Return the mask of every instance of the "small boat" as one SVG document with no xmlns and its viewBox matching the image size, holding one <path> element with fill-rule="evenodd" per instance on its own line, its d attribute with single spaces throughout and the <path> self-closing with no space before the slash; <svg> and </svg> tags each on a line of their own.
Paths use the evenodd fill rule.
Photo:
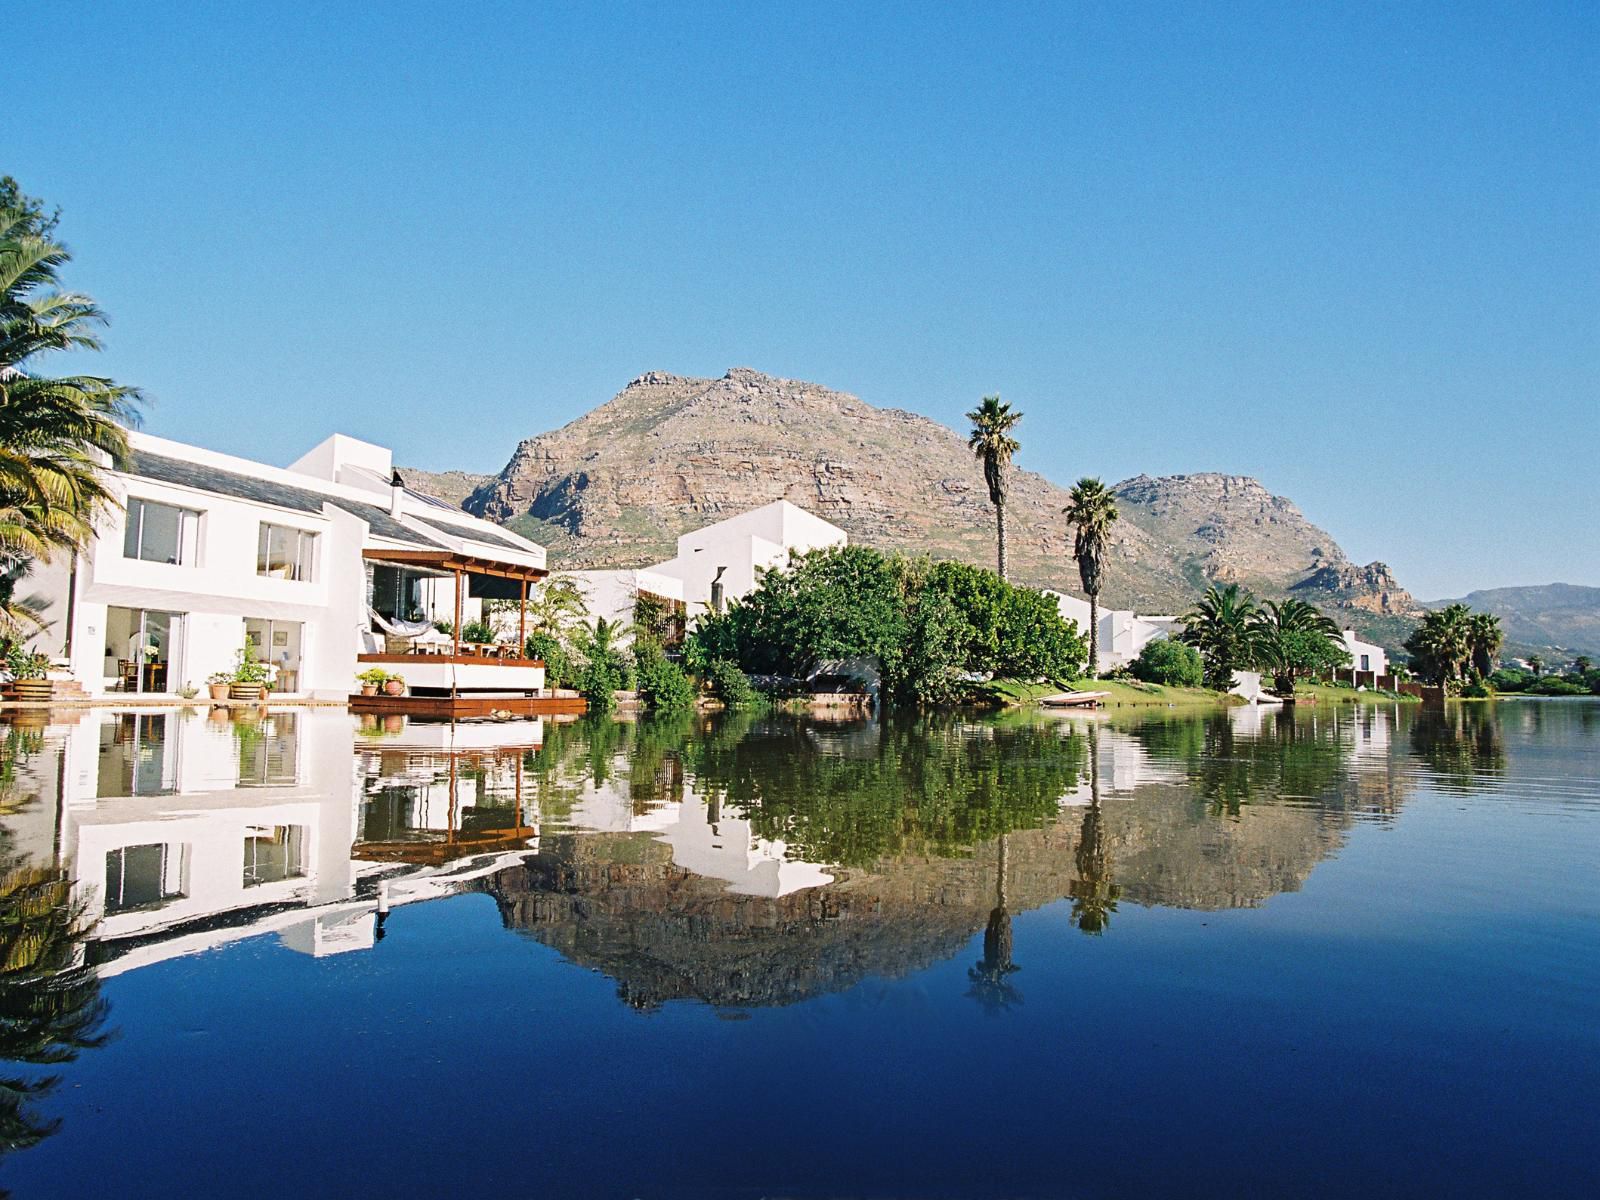
<svg viewBox="0 0 1600 1200">
<path fill-rule="evenodd" d="M 1038 703 L 1043 707 L 1056 708 L 1092 708 L 1099 707 L 1101 701 L 1109 696 L 1110 692 L 1100 691 L 1074 691 L 1061 693 L 1041 698 Z"/>
</svg>

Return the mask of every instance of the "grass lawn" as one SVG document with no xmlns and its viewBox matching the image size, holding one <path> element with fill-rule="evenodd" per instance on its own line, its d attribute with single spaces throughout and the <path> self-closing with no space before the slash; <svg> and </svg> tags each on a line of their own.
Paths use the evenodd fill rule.
<svg viewBox="0 0 1600 1200">
<path fill-rule="evenodd" d="M 1407 703 L 1420 704 L 1422 699 L 1413 696 L 1371 689 L 1359 691 L 1352 687 L 1300 681 L 1296 685 L 1297 698 L 1310 698 L 1321 704 L 1357 703 L 1370 704 Z"/>
<path fill-rule="evenodd" d="M 1000 678 L 979 688 L 979 699 L 1005 707 L 1035 704 L 1040 698 L 1066 690 L 1095 691 L 1109 693 L 1101 702 L 1104 708 L 1153 707 L 1206 707 L 1229 706 L 1245 703 L 1240 698 L 1204 689 L 1162 686 L 1126 680 L 1095 680 L 1083 679 L 1071 681 L 1064 687 L 1053 684 L 1037 684 Z"/>
</svg>

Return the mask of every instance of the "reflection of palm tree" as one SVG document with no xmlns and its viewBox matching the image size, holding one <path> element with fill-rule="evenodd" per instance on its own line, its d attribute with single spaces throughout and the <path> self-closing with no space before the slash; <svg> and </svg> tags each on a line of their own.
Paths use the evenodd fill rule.
<svg viewBox="0 0 1600 1200">
<path fill-rule="evenodd" d="M 12 859 L 0 864 L 0 1058 L 29 1066 L 61 1064 L 73 1060 L 80 1050 L 100 1046 L 106 1039 L 100 1031 L 107 1012 L 93 968 L 84 963 L 79 948 L 88 931 L 65 873 Z M 57 1075 L 0 1074 L 0 1154 L 33 1146 L 54 1132 L 58 1123 L 39 1117 L 33 1104 L 57 1085 Z"/>
<path fill-rule="evenodd" d="M 1020 969 L 1012 960 L 1013 948 L 1012 918 L 1007 905 L 1007 835 L 1002 835 L 998 841 L 996 906 L 991 912 L 986 925 L 983 943 L 983 957 L 968 973 L 972 986 L 968 994 L 990 1009 L 1004 1009 L 1021 1002 L 1021 996 L 1006 978 Z"/>
<path fill-rule="evenodd" d="M 1071 919 L 1082 933 L 1099 936 L 1108 927 L 1111 915 L 1115 912 L 1119 888 L 1111 881 L 1109 851 L 1100 800 L 1098 753 L 1098 728 L 1092 724 L 1089 729 L 1090 747 L 1089 755 L 1091 802 L 1084 814 L 1075 860 L 1078 875 L 1071 883 L 1069 893 L 1073 899 Z"/>
</svg>

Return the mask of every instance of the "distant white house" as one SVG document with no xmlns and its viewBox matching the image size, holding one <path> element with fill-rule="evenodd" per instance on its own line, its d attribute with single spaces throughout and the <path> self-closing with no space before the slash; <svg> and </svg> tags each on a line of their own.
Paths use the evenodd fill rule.
<svg viewBox="0 0 1600 1200">
<path fill-rule="evenodd" d="M 1388 675 L 1388 661 L 1386 651 L 1380 646 L 1360 640 L 1352 629 L 1346 628 L 1342 633 L 1342 641 L 1351 658 L 1347 668 L 1359 672 L 1371 672 L 1377 675 Z"/>
<path fill-rule="evenodd" d="M 328 697 L 350 694 L 360 654 L 381 651 L 385 632 L 427 630 L 435 618 L 468 621 L 480 616 L 485 598 L 517 598 L 519 587 L 546 574 L 544 547 L 402 486 L 386 448 L 337 434 L 284 469 L 140 433 L 131 433 L 129 461 L 106 478 L 119 507 L 107 513 L 83 552 L 37 568 L 24 587 L 48 600 L 47 628 L 33 644 L 64 666 L 91 693 L 174 693 L 231 667 L 247 639 L 270 668 L 274 690 Z M 438 656 L 404 672 L 412 687 L 478 687 L 480 675 L 507 689 L 543 688 L 543 667 L 526 664 L 459 664 Z"/>
<path fill-rule="evenodd" d="M 755 590 L 761 570 L 787 565 L 791 554 L 849 544 L 844 530 L 782 499 L 680 536 L 675 558 L 635 570 L 585 570 L 570 573 L 586 595 L 591 620 L 630 621 L 635 598 L 640 592 L 682 604 L 689 620 L 708 611 L 718 584 L 724 602 L 742 598 Z"/>
<path fill-rule="evenodd" d="M 1150 641 L 1169 636 L 1181 629 L 1181 620 L 1171 616 L 1140 616 L 1131 611 L 1100 608 L 1098 615 L 1098 650 L 1097 669 L 1102 674 L 1124 666 L 1133 661 Z M 1054 599 L 1063 618 L 1074 623 L 1086 641 L 1089 630 L 1091 609 L 1088 601 L 1067 593 L 1045 588 L 1044 594 Z"/>
</svg>

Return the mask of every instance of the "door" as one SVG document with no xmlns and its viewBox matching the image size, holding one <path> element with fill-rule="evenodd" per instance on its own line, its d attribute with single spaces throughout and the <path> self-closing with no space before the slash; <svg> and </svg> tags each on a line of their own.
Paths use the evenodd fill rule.
<svg viewBox="0 0 1600 1200">
<path fill-rule="evenodd" d="M 119 691 L 141 693 L 168 693 L 176 690 L 183 681 L 175 677 L 181 669 L 180 647 L 183 617 L 176 613 L 111 606 L 107 615 L 106 675 L 108 683 Z"/>
</svg>

